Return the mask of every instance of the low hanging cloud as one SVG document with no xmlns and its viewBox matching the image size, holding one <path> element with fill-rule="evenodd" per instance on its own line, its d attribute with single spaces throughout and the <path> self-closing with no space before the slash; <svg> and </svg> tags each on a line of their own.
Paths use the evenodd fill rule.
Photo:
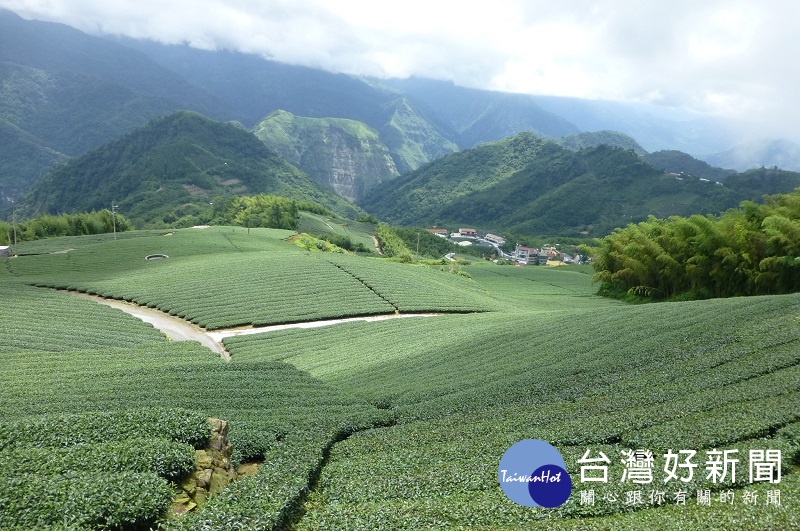
<svg viewBox="0 0 800 531">
<path fill-rule="evenodd" d="M 463 86 L 517 92 L 612 100 L 643 101 L 745 120 L 760 134 L 790 136 L 800 116 L 794 97 L 800 89 L 800 72 L 793 57 L 799 16 L 791 1 L 678 0 L 668 3 L 633 0 L 574 0 L 568 3 L 549 0 L 496 0 L 476 4 L 442 0 L 369 1 L 269 0 L 0 0 L 0 5 L 25 17 L 61 22 L 93 34 L 114 34 L 213 49 L 224 48 L 262 55 L 276 60 L 351 74 L 384 77 L 418 76 L 449 80 Z"/>
</svg>

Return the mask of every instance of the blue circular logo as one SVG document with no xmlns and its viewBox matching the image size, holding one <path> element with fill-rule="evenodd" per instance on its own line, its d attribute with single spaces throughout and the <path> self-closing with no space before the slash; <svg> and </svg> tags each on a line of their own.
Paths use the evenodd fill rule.
<svg viewBox="0 0 800 531">
<path fill-rule="evenodd" d="M 571 493 L 572 483 L 563 458 L 558 450 L 547 442 L 536 439 L 525 439 L 514 444 L 502 456 L 498 470 L 498 480 L 505 495 L 517 504 L 529 507 L 544 507 L 551 508 L 559 506 L 566 502 Z"/>
</svg>

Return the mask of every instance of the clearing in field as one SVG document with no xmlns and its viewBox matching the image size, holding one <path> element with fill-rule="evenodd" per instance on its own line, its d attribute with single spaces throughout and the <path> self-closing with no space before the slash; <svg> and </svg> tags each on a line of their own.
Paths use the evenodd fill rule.
<svg viewBox="0 0 800 531">
<path fill-rule="evenodd" d="M 226 528 L 233 522 L 251 529 L 488 527 L 493 528 L 798 528 L 800 419 L 800 294 L 633 306 L 595 296 L 588 269 L 495 266 L 481 263 L 465 267 L 471 279 L 434 267 L 400 264 L 377 258 L 307 252 L 287 242 L 290 231 L 212 227 L 204 230 L 123 233 L 117 242 L 109 237 L 64 238 L 28 244 L 23 257 L 4 259 L 0 271 L 0 350 L 8 378 L 0 393 L 0 493 L 0 519 L 11 529 L 164 525 L 170 529 Z M 198 343 L 167 342 L 161 332 L 123 312 L 44 287 L 77 290 L 154 307 L 209 329 L 412 312 L 450 313 L 433 318 L 344 323 L 326 328 L 284 330 L 223 339 L 233 359 L 227 363 Z M 548 441 L 560 450 L 574 484 L 570 500 L 555 509 L 521 507 L 505 497 L 498 483 L 498 463 L 508 446 L 527 437 Z M 192 468 L 195 451 L 208 444 L 208 416 L 229 421 L 234 464 L 262 462 L 257 473 L 234 482 L 186 515 L 167 519 L 175 488 Z M 623 458 L 630 449 L 652 453 L 651 482 L 634 482 Z M 695 467 L 678 467 L 676 480 L 664 482 L 666 454 L 693 450 Z M 608 482 L 581 482 L 586 450 L 592 459 L 604 455 Z M 738 460 L 734 478 L 709 475 L 716 452 Z M 772 474 L 752 477 L 751 467 L 760 454 Z M 152 254 L 168 254 L 169 260 L 145 261 Z"/>
</svg>

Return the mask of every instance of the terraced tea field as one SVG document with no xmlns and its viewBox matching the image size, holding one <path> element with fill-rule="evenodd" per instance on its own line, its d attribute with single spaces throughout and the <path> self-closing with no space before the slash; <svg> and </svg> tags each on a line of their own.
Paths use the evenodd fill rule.
<svg viewBox="0 0 800 531">
<path fill-rule="evenodd" d="M 116 241 L 109 237 L 61 238 L 19 247 L 30 254 L 0 262 L 0 353 L 6 377 L 0 391 L 0 518 L 4 529 L 100 528 L 163 525 L 171 529 L 347 529 L 455 527 L 571 529 L 800 528 L 800 294 L 633 306 L 595 296 L 587 269 L 495 266 L 487 263 L 465 267 L 472 279 L 437 268 L 400 264 L 380 259 L 307 252 L 285 241 L 288 231 L 215 228 L 128 234 Z M 429 318 L 350 323 L 315 329 L 294 329 L 225 339 L 232 361 L 226 362 L 198 343 L 173 343 L 149 325 L 119 311 L 48 287 L 86 291 L 159 308 L 211 329 L 361 315 L 429 311 L 447 314 Z M 569 501 L 554 509 L 523 507 L 507 499 L 498 482 L 499 460 L 512 443 L 529 438 L 547 440 L 561 452 L 574 485 Z M 165 521 L 175 482 L 192 466 L 192 455 L 208 438 L 207 416 L 229 420 L 235 462 L 263 461 L 257 474 L 236 481 L 200 509 Z M 649 450 L 655 456 L 651 483 L 624 481 L 623 450 Z M 665 482 L 665 454 L 682 450 L 696 451 L 691 479 Z M 768 480 L 750 482 L 750 451 L 781 452 Z M 738 459 L 735 481 L 713 481 L 708 457 L 725 450 Z M 581 458 L 606 455 L 608 482 L 582 482 Z M 158 253 L 170 258 L 148 261 L 143 257 Z"/>
</svg>

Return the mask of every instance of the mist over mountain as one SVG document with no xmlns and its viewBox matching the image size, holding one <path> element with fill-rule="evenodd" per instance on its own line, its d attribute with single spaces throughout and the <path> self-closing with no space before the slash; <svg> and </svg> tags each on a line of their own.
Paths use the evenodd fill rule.
<svg viewBox="0 0 800 531">
<path fill-rule="evenodd" d="M 0 136 L 0 196 L 6 200 L 18 198 L 55 164 L 99 146 L 146 123 L 152 118 L 183 108 L 193 108 L 210 116 L 225 117 L 224 106 L 174 73 L 160 66 L 135 50 L 86 34 L 62 24 L 25 20 L 10 11 L 0 9 Z"/>
<path fill-rule="evenodd" d="M 678 150 L 695 156 L 725 149 L 735 143 L 738 135 L 737 131 L 729 122 L 716 118 L 699 115 L 667 107 L 641 103 L 592 100 L 551 96 L 530 96 L 541 107 L 568 120 L 582 131 L 612 130 L 624 133 L 632 137 L 647 151 L 670 150 Z"/>
<path fill-rule="evenodd" d="M 723 152 L 702 156 L 702 159 L 715 166 L 730 168 L 740 171 L 757 168 L 777 166 L 779 168 L 796 171 L 800 171 L 800 145 L 787 140 L 760 140 L 737 145 L 730 149 Z"/>
</svg>

